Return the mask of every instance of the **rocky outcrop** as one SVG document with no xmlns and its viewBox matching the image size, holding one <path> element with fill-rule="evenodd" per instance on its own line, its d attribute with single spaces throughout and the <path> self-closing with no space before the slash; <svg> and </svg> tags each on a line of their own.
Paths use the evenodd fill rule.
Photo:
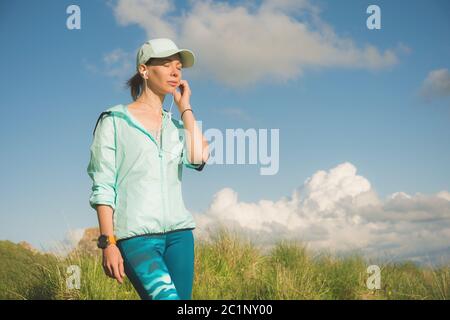
<svg viewBox="0 0 450 320">
<path fill-rule="evenodd" d="M 99 229 L 98 227 L 94 227 L 92 228 L 88 228 L 84 230 L 84 233 L 82 237 L 78 243 L 74 251 L 77 251 L 89 254 L 90 255 L 96 255 L 102 252 L 101 251 L 101 250 L 97 248 L 97 238 L 98 238 L 100 234 Z"/>
</svg>

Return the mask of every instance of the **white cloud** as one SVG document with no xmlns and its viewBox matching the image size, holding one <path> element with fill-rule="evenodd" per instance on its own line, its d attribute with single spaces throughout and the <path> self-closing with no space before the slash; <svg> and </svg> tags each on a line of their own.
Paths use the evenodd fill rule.
<svg viewBox="0 0 450 320">
<path fill-rule="evenodd" d="M 446 254 L 450 260 L 450 193 L 444 190 L 436 195 L 425 195 L 418 193 L 411 195 L 401 192 L 396 192 L 383 200 L 379 198 L 367 179 L 356 174 L 356 167 L 347 161 L 327 171 L 319 170 L 311 177 L 305 180 L 302 186 L 292 192 L 291 197 L 284 197 L 276 201 L 261 200 L 256 203 L 239 202 L 237 193 L 229 187 L 216 192 L 208 209 L 201 213 L 193 213 L 197 224 L 196 233 L 199 238 L 208 239 L 217 226 L 224 226 L 236 230 L 244 237 L 248 238 L 258 245 L 269 248 L 279 239 L 293 239 L 305 242 L 310 248 L 345 253 L 354 250 L 358 250 L 368 257 L 416 260 L 420 262 L 427 262 L 429 258 L 435 262 L 439 254 Z"/>
<path fill-rule="evenodd" d="M 439 197 L 447 200 L 450 201 L 450 192 L 444 190 L 437 193 L 438 198 Z"/>
<path fill-rule="evenodd" d="M 285 81 L 293 79 L 302 74 L 306 67 L 338 67 L 359 68 L 373 70 L 395 65 L 398 61 L 398 54 L 408 52 L 408 48 L 400 43 L 396 47 L 382 51 L 372 45 L 358 46 L 352 39 L 342 37 L 336 34 L 332 27 L 320 18 L 320 8 L 305 0 L 298 1 L 288 0 L 267 0 L 258 5 L 247 1 L 235 4 L 229 4 L 221 1 L 201 0 L 191 0 L 189 9 L 180 13 L 172 1 L 119 0 L 114 7 L 114 13 L 119 24 L 124 25 L 137 24 L 145 30 L 148 38 L 167 37 L 172 39 L 181 47 L 187 47 L 193 50 L 197 58 L 195 67 L 189 72 L 193 76 L 214 78 L 230 86 L 241 87 L 260 81 Z"/>
<path fill-rule="evenodd" d="M 84 228 L 79 228 L 77 229 L 69 229 L 66 233 L 64 239 L 60 241 L 53 241 L 44 246 L 43 250 L 48 253 L 52 253 L 59 256 L 64 257 L 73 250 L 77 246 L 83 235 L 85 230 Z"/>
<path fill-rule="evenodd" d="M 157 33 L 164 34 L 164 37 L 173 38 L 176 36 L 174 26 L 175 21 L 171 20 L 170 18 L 164 17 L 176 8 L 172 1 L 138 0 L 125 1 L 119 0 L 114 8 L 114 13 L 120 25 L 126 26 L 132 24 L 137 24 L 144 28 L 144 29 L 148 35 Z"/>
<path fill-rule="evenodd" d="M 448 69 L 444 68 L 440 69 L 432 70 L 427 76 L 422 85 L 420 93 L 425 99 L 429 101 L 433 99 L 438 98 L 450 96 L 450 74 Z"/>
<path fill-rule="evenodd" d="M 90 62 L 85 59 L 84 58 L 82 62 L 85 68 L 90 72 L 99 75 L 100 77 L 107 76 L 113 78 L 115 87 L 118 90 L 123 90 L 125 83 L 135 72 L 134 66 L 133 62 L 135 58 L 135 53 L 127 52 L 120 48 L 117 48 L 112 51 L 108 53 L 103 54 L 101 61 L 98 63 L 94 64 Z"/>
<path fill-rule="evenodd" d="M 126 52 L 122 49 L 118 48 L 109 53 L 108 53 L 103 56 L 104 68 L 104 73 L 112 77 L 124 79 L 131 76 L 133 71 L 133 66 L 132 62 L 135 57 L 131 54 Z"/>
</svg>

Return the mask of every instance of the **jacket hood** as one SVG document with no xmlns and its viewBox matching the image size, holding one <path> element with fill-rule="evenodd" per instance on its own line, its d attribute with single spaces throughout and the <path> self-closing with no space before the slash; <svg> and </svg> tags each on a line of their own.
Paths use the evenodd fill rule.
<svg viewBox="0 0 450 320">
<path fill-rule="evenodd" d="M 95 135 L 95 131 L 97 127 L 103 116 L 108 115 L 112 115 L 124 119 L 143 132 L 147 135 L 149 135 L 145 128 L 130 114 L 127 108 L 128 105 L 124 104 L 118 104 L 107 109 L 101 113 L 97 120 L 97 122 L 94 128 L 93 134 Z M 168 124 L 167 118 L 170 118 L 173 125 L 177 128 L 183 128 L 183 123 L 181 120 L 173 119 L 173 117 L 169 117 L 169 112 L 163 108 L 164 119 L 163 120 L 164 128 L 166 128 Z M 151 138 L 153 141 L 154 139 L 152 136 Z"/>
<path fill-rule="evenodd" d="M 129 111 L 127 109 L 128 104 L 119 104 L 106 109 L 106 111 L 105 112 L 114 114 L 115 115 L 128 118 L 129 119 L 134 122 L 134 119 L 130 117 Z M 163 108 L 163 113 L 166 117 L 169 113 L 168 110 L 167 110 Z M 175 122 L 176 124 L 180 124 L 180 121 L 172 118 L 172 122 Z"/>
</svg>

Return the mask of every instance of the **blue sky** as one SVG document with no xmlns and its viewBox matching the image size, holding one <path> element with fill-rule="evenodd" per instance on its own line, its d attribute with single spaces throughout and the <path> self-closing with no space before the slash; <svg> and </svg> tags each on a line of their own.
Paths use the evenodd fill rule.
<svg viewBox="0 0 450 320">
<path fill-rule="evenodd" d="M 86 172 L 93 127 L 100 112 L 115 104 L 132 102 L 129 92 L 120 87 L 134 71 L 134 56 L 138 47 L 149 38 L 166 37 L 162 24 L 190 14 L 194 19 L 180 23 L 187 28 L 171 30 L 181 45 L 196 52 L 196 70 L 184 70 L 183 77 L 189 81 L 192 92 L 191 103 L 204 128 L 251 128 L 278 128 L 280 132 L 280 165 L 277 175 L 265 176 L 259 174 L 260 165 L 212 164 L 200 173 L 184 169 L 183 193 L 187 208 L 197 213 L 207 211 L 218 191 L 228 187 L 237 193 L 241 202 L 257 204 L 260 200 L 278 201 L 304 185 L 305 180 L 321 170 L 326 172 L 342 163 L 351 163 L 370 184 L 370 189 L 383 199 L 396 192 L 431 195 L 450 190 L 450 101 L 447 87 L 450 51 L 450 4 L 446 1 L 326 1 L 310 2 L 318 10 L 314 16 L 333 30 L 331 39 L 322 38 L 317 53 L 304 42 L 325 30 L 314 24 L 308 7 L 266 10 L 292 19 L 292 25 L 284 19 L 292 38 L 279 34 L 281 46 L 270 46 L 269 33 L 265 41 L 268 24 L 251 23 L 266 20 L 255 10 L 266 2 L 237 1 L 221 2 L 231 15 L 222 15 L 220 9 L 207 1 L 172 2 L 174 10 L 161 13 L 159 25 L 140 18 L 131 10 L 133 1 L 20 1 L 3 1 L 0 5 L 1 71 L 0 84 L 3 89 L 1 106 L 5 121 L 0 125 L 2 181 L 1 185 L 0 238 L 17 242 L 24 239 L 39 248 L 53 240 L 61 240 L 69 229 L 80 229 L 97 225 L 96 213 L 88 205 L 91 182 Z M 239 15 L 239 5 L 250 23 L 230 30 L 213 24 L 205 39 L 192 23 L 205 18 L 202 14 L 226 20 Z M 66 7 L 75 3 L 81 8 L 81 30 L 68 30 Z M 381 30 L 368 30 L 366 9 L 371 3 L 381 7 Z M 243 43 L 242 47 L 228 42 L 227 34 L 234 32 Z M 363 55 L 365 45 L 372 45 L 378 54 L 374 57 Z M 333 39 L 352 41 L 350 47 L 335 47 Z M 303 33 L 293 26 L 308 24 L 309 30 Z M 259 48 L 255 53 L 246 56 L 245 48 Z M 229 68 L 238 68 L 239 74 L 225 74 Z M 432 71 L 441 70 L 440 77 L 432 77 Z M 423 99 L 422 90 L 429 92 L 429 99 Z M 167 97 L 164 106 L 168 109 L 172 100 Z M 224 48 L 219 56 L 214 48 Z M 388 50 L 395 58 L 383 55 Z M 327 51 L 322 57 L 320 47 Z M 355 55 L 348 55 L 351 47 Z"/>
</svg>

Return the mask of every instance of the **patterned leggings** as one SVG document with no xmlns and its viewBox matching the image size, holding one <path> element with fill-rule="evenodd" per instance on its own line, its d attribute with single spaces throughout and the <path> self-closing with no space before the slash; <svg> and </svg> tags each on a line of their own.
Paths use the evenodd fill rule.
<svg viewBox="0 0 450 320">
<path fill-rule="evenodd" d="M 191 229 L 187 229 L 168 232 L 164 234 L 154 234 L 144 235 L 118 241 L 117 245 L 122 255 L 124 262 L 124 269 L 127 276 L 140 296 L 143 300 L 191 300 L 194 269 L 194 237 Z"/>
</svg>

